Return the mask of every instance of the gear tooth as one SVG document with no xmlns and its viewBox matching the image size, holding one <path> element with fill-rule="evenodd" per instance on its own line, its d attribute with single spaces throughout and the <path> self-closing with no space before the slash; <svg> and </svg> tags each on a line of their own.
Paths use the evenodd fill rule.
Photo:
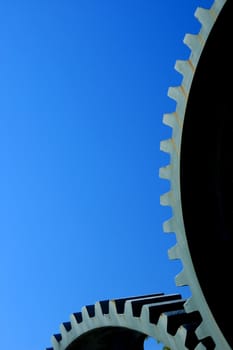
<svg viewBox="0 0 233 350">
<path fill-rule="evenodd" d="M 176 260 L 180 258 L 179 251 L 179 247 L 177 243 L 176 245 L 175 245 L 168 250 L 168 253 L 169 259 L 174 260 Z"/>
<path fill-rule="evenodd" d="M 177 60 L 175 64 L 175 70 L 180 73 L 180 74 L 184 76 L 189 68 L 189 65 L 187 60 Z"/>
<path fill-rule="evenodd" d="M 199 7 L 196 9 L 195 13 L 195 17 L 198 19 L 202 26 L 202 30 L 205 30 L 208 36 L 209 30 L 213 25 L 217 17 L 219 9 L 217 5 L 216 7 L 216 4 L 212 4 L 214 5 L 210 8 L 212 9 L 206 9 Z"/>
<path fill-rule="evenodd" d="M 205 346 L 201 343 L 199 343 L 195 348 L 194 350 L 207 350 L 207 347 Z"/>
<path fill-rule="evenodd" d="M 166 233 L 174 233 L 176 230 L 175 220 L 174 217 L 171 217 L 171 218 L 164 222 L 163 225 L 163 231 Z"/>
<path fill-rule="evenodd" d="M 74 323 L 74 330 L 76 334 L 76 336 L 81 334 L 87 331 L 90 323 L 90 319 L 94 318 L 91 316 L 90 315 L 88 309 L 89 305 L 87 306 L 82 307 L 81 312 L 77 313 L 78 318 L 79 317 L 81 313 L 81 317 L 82 321 L 78 323 L 76 319 L 76 323 Z M 73 327 L 73 320 L 75 319 L 71 319 L 71 324 Z"/>
<path fill-rule="evenodd" d="M 158 329 L 161 336 L 161 338 L 167 338 L 168 332 L 167 334 L 168 322 L 168 318 L 166 314 L 167 313 L 162 312 L 158 320 L 157 325 L 153 325 Z M 167 341 L 167 345 L 170 343 L 169 345 L 171 346 L 171 343 L 169 342 Z M 163 340 L 163 342 L 165 346 L 165 342 Z M 173 347 L 172 345 L 172 349 L 176 349 Z M 167 349 L 166 346 L 165 349 Z M 163 331 L 163 336 L 162 334 Z M 150 317 L 149 315 L 148 317 Z M 169 348 L 170 350 L 170 347 Z"/>
<path fill-rule="evenodd" d="M 95 303 L 95 316 L 96 322 L 97 322 L 104 325 L 105 324 L 107 324 L 109 320 L 108 319 L 106 316 L 106 313 L 104 313 L 100 302 L 96 302 L 98 303 Z"/>
<path fill-rule="evenodd" d="M 172 99 L 176 101 L 178 101 L 180 97 L 180 86 L 174 86 L 173 88 L 173 86 L 169 88 L 168 91 L 168 96 Z"/>
<path fill-rule="evenodd" d="M 171 166 L 170 164 L 164 167 L 161 167 L 159 170 L 159 176 L 161 179 L 165 179 L 170 180 L 171 176 Z"/>
<path fill-rule="evenodd" d="M 85 324 L 90 317 L 88 310 L 88 308 L 89 307 L 85 306 L 84 307 L 83 306 L 81 310 L 82 314 L 83 321 Z"/>
<path fill-rule="evenodd" d="M 175 335 L 175 342 L 177 345 L 177 350 L 181 348 L 181 347 L 185 349 L 187 349 L 187 346 L 186 348 L 185 344 L 187 337 L 187 332 L 186 328 L 185 328 L 181 325 L 178 329 Z"/>
<path fill-rule="evenodd" d="M 157 325 L 158 323 L 159 328 L 163 329 L 166 333 L 167 335 L 168 323 L 168 316 L 166 312 L 162 312 L 160 316 Z"/>
<path fill-rule="evenodd" d="M 71 326 L 71 327 L 76 326 L 76 325 L 81 323 L 83 321 L 83 317 L 81 312 L 79 312 L 71 314 L 70 318 Z"/>
<path fill-rule="evenodd" d="M 182 85 L 175 87 L 170 87 L 168 91 L 168 96 L 173 99 L 177 102 L 177 105 L 181 104 L 184 105 L 187 99 L 188 95 L 187 89 L 185 85 L 183 83 Z"/>
<path fill-rule="evenodd" d="M 202 339 L 206 337 L 206 333 L 203 328 L 202 326 L 202 322 L 197 328 L 196 330 L 196 334 L 199 339 Z"/>
<path fill-rule="evenodd" d="M 85 306 L 81 308 L 82 319 L 83 321 L 77 325 L 76 326 L 76 331 L 79 333 L 77 334 L 82 334 L 86 332 L 89 328 L 90 320 L 93 318 L 90 318 L 87 308 Z"/>
<path fill-rule="evenodd" d="M 75 314 L 72 314 L 70 317 L 71 326 L 72 330 L 72 337 L 74 337 L 75 335 L 76 339 L 82 332 L 81 330 L 82 326 L 82 323 L 78 323 Z"/>
<path fill-rule="evenodd" d="M 187 284 L 186 276 L 184 268 L 177 276 L 176 274 L 175 281 L 177 286 L 186 286 Z"/>
<path fill-rule="evenodd" d="M 177 122 L 177 117 L 176 119 L 175 111 L 174 113 L 164 114 L 163 117 L 163 124 L 164 124 L 172 128 L 174 127 Z"/>
<path fill-rule="evenodd" d="M 67 337 L 67 332 L 71 329 L 71 325 L 70 322 L 66 322 L 68 323 L 62 323 L 60 326 L 60 331 L 62 340 L 61 341 L 63 344 L 66 341 Z"/>
<path fill-rule="evenodd" d="M 118 315 L 117 311 L 116 304 L 115 300 L 110 300 L 109 303 L 109 312 L 111 319 L 116 320 L 118 320 L 117 313 Z"/>
<path fill-rule="evenodd" d="M 188 313 L 192 312 L 196 310 L 196 306 L 195 306 L 193 301 L 193 297 L 190 297 L 192 298 L 187 299 L 185 303 L 185 306 L 184 306 L 187 313 Z"/>
<path fill-rule="evenodd" d="M 192 53 L 191 57 L 192 56 L 196 57 L 193 60 L 193 64 L 195 61 L 195 65 L 196 67 L 197 59 L 199 56 L 200 52 L 204 44 L 204 40 L 202 38 L 198 33 L 198 35 L 190 34 L 186 34 L 184 38 L 184 43 L 191 49 Z M 194 52 L 196 53 L 195 56 L 194 56 Z"/>
<path fill-rule="evenodd" d="M 212 316 L 209 314 L 209 316 L 204 315 L 207 319 L 207 322 L 204 324 L 203 320 L 198 326 L 195 331 L 196 334 L 198 339 L 202 339 L 202 341 L 204 345 L 209 344 L 211 344 L 206 347 L 208 349 L 214 349 L 214 340 L 210 335 L 211 332 L 208 330 L 209 326 L 208 319 Z M 187 313 L 191 313 L 196 311 L 197 307 L 197 304 L 201 303 L 200 302 L 200 300 L 195 300 L 195 296 L 194 295 L 187 299 L 184 305 L 184 308 Z M 223 344 L 224 349 L 230 350 L 231 349 L 227 347 L 227 343 L 225 343 L 225 341 L 224 337 L 220 337 L 218 341 L 218 344 Z M 216 350 L 217 348 L 221 349 L 221 345 L 219 348 L 216 344 Z M 202 308 L 200 305 L 199 307 L 200 311 Z M 204 311 L 208 313 L 210 312 L 207 310 Z M 217 332 L 217 327 L 215 329 Z M 214 333 L 211 334 L 215 334 L 215 331 Z"/>
<path fill-rule="evenodd" d="M 197 7 L 196 11 L 195 11 L 194 15 L 198 20 L 201 23 L 202 27 L 208 27 L 212 26 L 213 20 L 217 19 L 216 18 L 216 13 L 212 10 L 211 12 L 211 10 L 200 7 Z"/>
<path fill-rule="evenodd" d="M 128 317 L 130 318 L 128 319 L 132 319 L 133 315 L 133 312 L 131 300 L 127 300 L 125 304 L 125 316 Z"/>
<path fill-rule="evenodd" d="M 170 139 L 164 140 L 160 142 L 160 150 L 166 153 L 167 153 L 171 154 L 173 151 L 173 141 L 171 137 Z"/>
<path fill-rule="evenodd" d="M 158 335 L 158 333 L 156 325 L 152 324 L 150 321 L 150 315 L 149 306 L 147 305 L 143 305 L 141 312 L 140 319 L 139 319 L 143 327 L 142 331 L 144 331 L 146 335 L 147 334 L 155 339 L 159 342 L 161 341 L 160 336 L 161 338 L 161 334 Z"/>
<path fill-rule="evenodd" d="M 60 350 L 60 346 L 61 336 L 60 334 L 54 334 L 51 338 L 51 340 L 52 346 L 54 350 Z"/>
<path fill-rule="evenodd" d="M 196 41 L 197 39 L 195 34 L 192 34 L 189 33 L 185 34 L 183 41 L 186 46 L 192 51 L 195 46 Z"/>
<path fill-rule="evenodd" d="M 70 320 L 72 329 L 75 329 L 77 326 L 77 320 L 74 314 L 71 314 L 70 316 Z"/>
<path fill-rule="evenodd" d="M 69 322 L 63 322 L 60 327 L 60 328 L 66 332 L 69 332 L 71 329 L 71 323 Z"/>
<path fill-rule="evenodd" d="M 140 318 L 146 322 L 150 321 L 149 320 L 149 310 L 148 305 L 143 305 Z"/>
<path fill-rule="evenodd" d="M 191 90 L 190 89 L 192 79 L 195 69 L 195 68 L 192 61 L 189 59 L 185 61 L 177 61 L 175 67 L 176 70 L 180 72 L 183 76 L 182 86 L 181 87 L 183 92 L 185 96 L 186 99 L 188 94 L 187 91 Z"/>
<path fill-rule="evenodd" d="M 96 302 L 95 305 L 95 315 L 102 315 L 103 313 L 102 309 L 101 304 L 100 302 Z"/>
<path fill-rule="evenodd" d="M 172 192 L 170 191 L 168 192 L 167 192 L 160 196 L 160 204 L 164 206 L 171 206 L 172 200 L 171 201 L 172 196 Z"/>
</svg>

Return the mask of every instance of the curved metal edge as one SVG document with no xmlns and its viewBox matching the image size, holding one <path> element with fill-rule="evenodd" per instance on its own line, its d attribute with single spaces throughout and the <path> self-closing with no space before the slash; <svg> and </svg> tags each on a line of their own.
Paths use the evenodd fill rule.
<svg viewBox="0 0 233 350">
<path fill-rule="evenodd" d="M 215 0 L 210 9 L 197 8 L 195 15 L 202 27 L 197 35 L 187 34 L 184 39 L 184 42 L 191 51 L 189 59 L 184 61 L 178 60 L 175 65 L 175 70 L 179 72 L 182 76 L 182 82 L 180 86 L 174 87 L 170 87 L 168 91 L 168 96 L 176 101 L 176 110 L 172 113 L 163 115 L 163 123 L 172 129 L 172 135 L 171 139 L 162 141 L 159 148 L 170 155 L 170 164 L 160 169 L 160 178 L 170 181 L 170 191 L 162 195 L 160 199 L 161 205 L 170 206 L 172 209 L 172 217 L 167 221 L 163 225 L 164 232 L 175 233 L 177 243 L 168 251 L 169 259 L 180 259 L 184 268 L 175 278 L 175 282 L 177 286 L 189 286 L 191 291 L 191 296 L 184 305 L 186 312 L 199 311 L 203 320 L 195 332 L 200 340 L 211 335 L 217 350 L 230 349 L 230 348 L 214 319 L 201 290 L 194 268 L 187 243 L 184 225 L 181 205 L 180 174 L 180 159 L 181 141 L 183 124 L 187 102 L 191 85 L 199 59 L 208 37 L 220 12 L 227 0 Z"/>
<path fill-rule="evenodd" d="M 174 350 L 189 349 L 194 349 L 198 350 L 207 349 L 210 339 L 207 339 L 203 342 L 199 342 L 195 334 L 195 330 L 201 321 L 199 313 L 187 314 L 183 308 L 185 301 L 180 294 L 173 294 L 165 295 L 161 293 L 152 295 L 112 300 L 102 301 L 97 302 L 93 305 L 86 306 L 82 308 L 81 312 L 71 314 L 70 321 L 60 325 L 60 333 L 52 336 L 51 340 L 52 344 L 52 348 L 48 348 L 45 350 L 65 350 L 69 347 L 81 337 L 93 336 L 95 330 L 99 328 L 110 327 L 120 327 L 132 330 L 153 338 Z"/>
</svg>

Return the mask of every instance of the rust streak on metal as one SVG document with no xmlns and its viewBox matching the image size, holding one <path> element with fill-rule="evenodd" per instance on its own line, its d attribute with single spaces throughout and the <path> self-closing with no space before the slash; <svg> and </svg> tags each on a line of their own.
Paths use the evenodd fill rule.
<svg viewBox="0 0 233 350">
<path fill-rule="evenodd" d="M 187 93 L 183 85 L 182 86 L 181 84 L 180 89 L 182 93 L 185 97 L 186 99 L 187 97 Z"/>
<path fill-rule="evenodd" d="M 195 68 L 191 60 L 189 58 L 188 61 L 187 61 L 190 67 L 193 72 L 195 71 Z"/>
<path fill-rule="evenodd" d="M 176 120 L 179 127 L 181 128 L 183 124 L 182 120 L 181 120 L 177 111 L 173 112 L 173 114 Z"/>
</svg>

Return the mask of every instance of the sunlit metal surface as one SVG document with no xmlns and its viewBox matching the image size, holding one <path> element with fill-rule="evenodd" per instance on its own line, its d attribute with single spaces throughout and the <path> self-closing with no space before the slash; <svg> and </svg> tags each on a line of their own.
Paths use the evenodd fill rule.
<svg viewBox="0 0 233 350">
<path fill-rule="evenodd" d="M 210 9 L 197 8 L 195 15 L 201 24 L 200 32 L 196 35 L 186 35 L 184 41 L 191 51 L 188 61 L 177 61 L 175 68 L 183 75 L 182 85 L 169 89 L 169 96 L 176 101 L 176 110 L 172 113 L 164 116 L 164 123 L 172 128 L 172 138 L 161 142 L 161 149 L 170 154 L 170 164 L 160 170 L 160 177 L 170 180 L 171 190 L 161 197 L 161 203 L 172 207 L 173 215 L 164 225 L 164 232 L 175 232 L 177 244 L 169 250 L 170 259 L 178 259 L 182 261 L 183 269 L 176 277 L 176 286 L 189 285 L 192 294 L 185 304 L 185 311 L 190 312 L 198 310 L 202 317 L 202 321 L 197 330 L 199 340 L 211 335 L 217 349 L 223 350 L 231 349 L 233 345 L 232 338 L 232 330 L 227 316 L 228 310 L 232 309 L 232 286 L 229 280 L 231 273 L 231 256 L 233 224 L 232 219 L 233 169 L 231 159 L 231 144 L 233 127 L 231 99 L 232 55 L 230 46 L 231 40 L 231 19 L 233 12 L 233 2 L 223 0 L 216 0 Z"/>
</svg>

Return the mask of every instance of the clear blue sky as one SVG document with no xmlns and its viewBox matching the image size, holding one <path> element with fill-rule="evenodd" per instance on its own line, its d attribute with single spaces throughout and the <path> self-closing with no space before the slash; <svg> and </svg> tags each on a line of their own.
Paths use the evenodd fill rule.
<svg viewBox="0 0 233 350">
<path fill-rule="evenodd" d="M 169 183 L 158 178 L 159 168 L 170 161 L 160 150 L 160 141 L 170 136 L 170 130 L 162 124 L 162 115 L 175 110 L 175 103 L 167 97 L 168 87 L 181 84 L 181 77 L 174 69 L 175 60 L 188 58 L 190 50 L 182 43 L 185 33 L 198 33 L 200 26 L 193 14 L 197 6 L 209 6 L 213 1 L 195 0 L 119 0 L 115 1 L 105 0 L 50 0 L 18 1 L 10 0 L 0 2 L 0 250 L 1 299 L 0 305 L 1 348 L 9 350 L 43 350 L 51 345 L 50 336 L 59 332 L 60 323 L 68 320 L 72 312 L 80 311 L 81 307 L 99 300 L 160 292 L 185 294 L 186 290 L 175 286 L 174 277 L 181 269 L 180 263 L 168 259 L 167 250 L 175 244 L 175 236 L 162 233 L 162 224 L 172 213 L 160 205 L 160 195 L 169 190 Z"/>
</svg>

